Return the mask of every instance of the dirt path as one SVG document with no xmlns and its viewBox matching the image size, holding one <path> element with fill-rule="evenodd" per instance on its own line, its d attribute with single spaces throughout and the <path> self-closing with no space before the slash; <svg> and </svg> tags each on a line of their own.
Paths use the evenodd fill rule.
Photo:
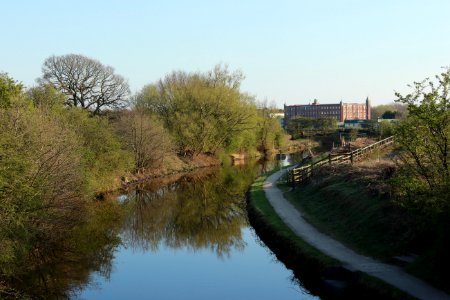
<svg viewBox="0 0 450 300">
<path fill-rule="evenodd" d="M 314 227 L 305 221 L 300 211 L 298 210 L 284 198 L 282 193 L 276 186 L 276 182 L 283 174 L 287 170 L 281 170 L 268 177 L 264 183 L 263 187 L 267 198 L 278 214 L 283 220 L 298 236 L 324 253 L 340 261 L 351 269 L 361 271 L 380 279 L 417 298 L 430 300 L 433 299 L 450 299 L 449 295 L 410 275 L 398 267 L 380 262 L 372 258 L 361 255 L 348 248 L 336 240 L 320 232 Z"/>
</svg>

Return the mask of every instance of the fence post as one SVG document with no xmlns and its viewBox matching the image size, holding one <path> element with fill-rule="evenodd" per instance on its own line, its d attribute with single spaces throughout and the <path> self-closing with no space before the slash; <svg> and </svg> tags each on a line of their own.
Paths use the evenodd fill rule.
<svg viewBox="0 0 450 300">
<path fill-rule="evenodd" d="M 350 159 L 352 165 L 353 163 L 353 152 L 354 151 L 350 152 Z"/>
<path fill-rule="evenodd" d="M 328 157 L 329 165 L 331 165 L 331 154 L 330 152 Z"/>
</svg>

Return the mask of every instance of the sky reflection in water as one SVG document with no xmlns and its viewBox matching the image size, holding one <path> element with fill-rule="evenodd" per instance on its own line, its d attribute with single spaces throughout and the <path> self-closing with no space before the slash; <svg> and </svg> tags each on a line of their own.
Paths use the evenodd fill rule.
<svg viewBox="0 0 450 300">
<path fill-rule="evenodd" d="M 145 184 L 129 192 L 126 199 L 122 196 L 119 201 L 131 208 L 124 220 L 121 234 L 122 244 L 115 250 L 111 274 L 107 279 L 96 272 L 91 274 L 91 283 L 76 295 L 76 299 L 319 299 L 308 294 L 295 279 L 291 271 L 285 268 L 258 239 L 253 230 L 248 224 L 244 207 L 244 193 L 255 174 L 255 166 L 242 166 L 238 168 L 223 168 L 215 170 L 208 174 L 195 174 L 169 185 Z"/>
<path fill-rule="evenodd" d="M 98 287 L 92 287 L 85 290 L 79 295 L 79 299 L 319 299 L 306 293 L 292 277 L 292 272 L 288 270 L 272 255 L 268 249 L 260 245 L 252 230 L 247 227 L 242 229 L 242 238 L 247 243 L 243 250 L 232 249 L 228 257 L 219 258 L 215 253 L 204 249 L 196 251 L 185 249 L 172 249 L 161 245 L 156 252 L 144 251 L 140 249 L 120 247 L 115 255 L 113 270 L 109 281 L 93 273 L 93 282 L 97 283 Z"/>
</svg>

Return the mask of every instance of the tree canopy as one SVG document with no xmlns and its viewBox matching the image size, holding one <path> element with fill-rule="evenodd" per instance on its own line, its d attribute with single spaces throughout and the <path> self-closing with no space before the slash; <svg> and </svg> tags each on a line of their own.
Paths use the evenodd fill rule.
<svg viewBox="0 0 450 300">
<path fill-rule="evenodd" d="M 99 61 L 77 54 L 70 54 L 59 56 L 51 56 L 45 60 L 42 69 L 43 76 L 39 81 L 53 85 L 56 89 L 61 91 L 67 97 L 65 103 L 67 106 L 81 107 L 89 110 L 95 114 L 99 114 L 102 109 L 114 109 L 126 107 L 128 98 L 130 92 L 128 83 L 122 76 L 115 74 L 112 67 L 103 65 Z"/>
<path fill-rule="evenodd" d="M 407 105 L 406 105 L 402 103 L 398 102 L 396 103 L 384 104 L 372 107 L 371 110 L 371 116 L 373 120 L 377 120 L 378 118 L 389 119 L 400 119 L 406 117 L 407 113 Z"/>
<path fill-rule="evenodd" d="M 412 92 L 406 95 L 396 93 L 398 102 L 408 105 L 408 117 L 396 126 L 396 140 L 401 146 L 403 150 L 400 157 L 404 164 L 403 171 L 407 179 L 401 182 L 405 193 L 413 202 L 440 210 L 445 207 L 450 208 L 450 101 L 448 92 L 450 87 L 450 68 L 441 74 L 436 76 L 436 81 L 426 80 L 414 83 Z"/>
<path fill-rule="evenodd" d="M 10 106 L 12 102 L 20 96 L 23 89 L 23 84 L 19 83 L 10 77 L 5 73 L 0 73 L 0 108 L 3 107 L 3 108 L 8 107 Z"/>
<path fill-rule="evenodd" d="M 287 125 L 287 132 L 293 136 L 304 136 L 308 132 L 322 132 L 330 130 L 333 130 L 337 128 L 337 120 L 333 118 L 319 118 L 299 117 L 291 119 Z"/>
<path fill-rule="evenodd" d="M 180 153 L 192 155 L 208 152 L 214 153 L 221 148 L 226 148 L 235 135 L 255 127 L 254 120 L 256 113 L 256 109 L 253 97 L 240 92 L 239 88 L 243 77 L 240 72 L 231 73 L 226 67 L 216 66 L 212 71 L 205 73 L 188 73 L 180 71 L 171 73 L 156 83 L 145 86 L 137 97 L 136 106 L 150 111 L 159 117 L 172 135 Z"/>
</svg>

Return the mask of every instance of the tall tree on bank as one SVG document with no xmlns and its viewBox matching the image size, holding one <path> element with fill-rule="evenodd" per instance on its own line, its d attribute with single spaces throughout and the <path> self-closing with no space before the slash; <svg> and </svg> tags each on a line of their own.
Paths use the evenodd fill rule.
<svg viewBox="0 0 450 300">
<path fill-rule="evenodd" d="M 397 101 L 408 105 L 408 116 L 396 128 L 396 142 L 405 150 L 401 152 L 400 157 L 403 162 L 403 171 L 405 175 L 405 180 L 399 182 L 403 189 L 404 195 L 417 205 L 440 210 L 450 207 L 450 100 L 449 96 L 450 82 L 450 68 L 441 74 L 436 76 L 436 82 L 426 80 L 414 83 L 412 92 L 404 96 L 396 92 Z"/>
<path fill-rule="evenodd" d="M 122 76 L 115 74 L 112 67 L 103 65 L 98 61 L 81 55 L 73 54 L 59 56 L 52 56 L 46 59 L 43 65 L 42 70 L 43 76 L 39 81 L 50 84 L 67 96 L 65 103 L 67 106 L 80 107 L 90 110 L 93 114 L 97 114 L 104 109 L 119 109 L 127 106 L 127 99 L 130 93 L 128 82 Z"/>
<path fill-rule="evenodd" d="M 179 153 L 183 155 L 195 155 L 208 152 L 213 153 L 228 146 L 236 135 L 255 127 L 256 106 L 253 98 L 240 92 L 239 88 L 243 77 L 240 72 L 230 73 L 226 67 L 216 66 L 212 71 L 205 73 L 199 73 L 173 72 L 157 83 L 148 85 L 138 94 L 136 107 L 149 110 L 157 115 L 174 138 Z"/>
<path fill-rule="evenodd" d="M 264 153 L 278 149 L 282 148 L 284 133 L 283 135 L 283 130 L 279 122 L 275 117 L 275 113 L 277 113 L 277 109 L 274 104 L 269 105 L 266 100 L 257 104 L 258 111 L 257 126 L 257 132 L 256 136 L 258 141 L 257 146 L 258 150 Z"/>
<path fill-rule="evenodd" d="M 167 154 L 171 152 L 173 147 L 169 135 L 160 123 L 152 116 L 138 109 L 135 109 L 131 111 L 122 111 L 116 126 L 126 148 L 133 153 L 134 159 L 134 171 L 138 173 L 145 171 L 147 169 L 161 167 Z"/>
</svg>

